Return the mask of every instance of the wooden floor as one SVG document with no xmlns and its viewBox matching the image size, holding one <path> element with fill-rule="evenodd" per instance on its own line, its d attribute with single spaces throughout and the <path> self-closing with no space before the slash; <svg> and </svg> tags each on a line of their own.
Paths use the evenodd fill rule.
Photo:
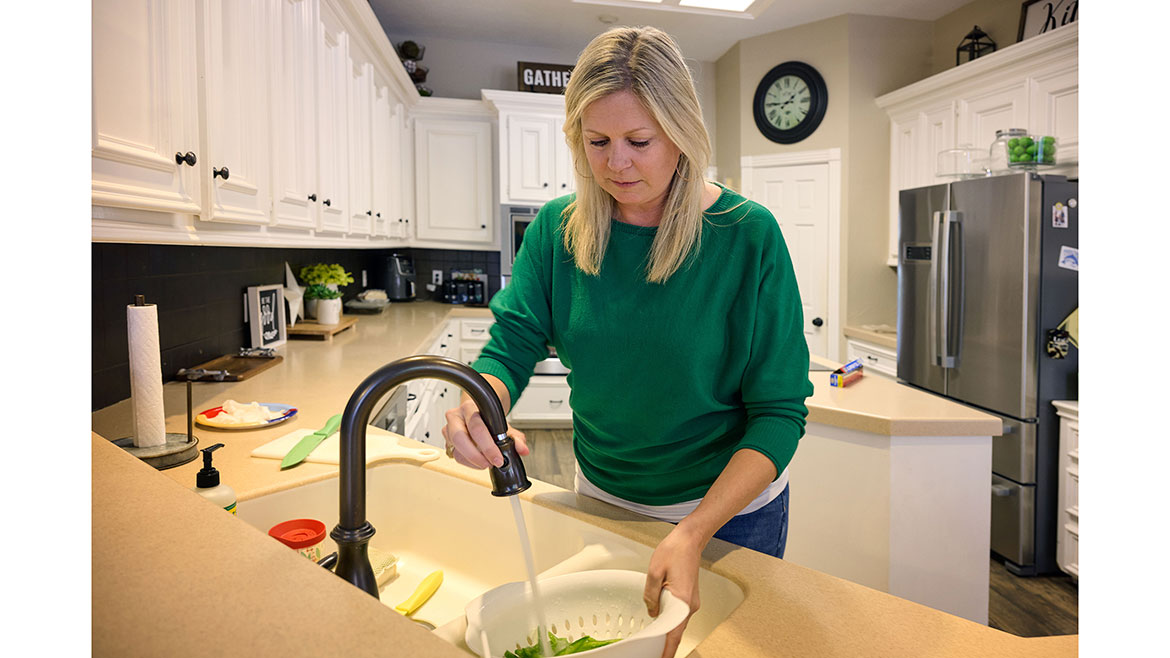
<svg viewBox="0 0 1170 658">
<path fill-rule="evenodd" d="M 1078 590 L 1076 582 L 1068 575 L 1025 577 L 1013 576 L 998 560 L 990 559 L 989 626 L 1022 637 L 1033 637 L 1078 634 Z M 572 491 L 575 463 L 572 447 L 572 431 L 568 429 L 558 430 L 525 429 L 531 453 L 524 460 L 528 476 Z"/>
</svg>

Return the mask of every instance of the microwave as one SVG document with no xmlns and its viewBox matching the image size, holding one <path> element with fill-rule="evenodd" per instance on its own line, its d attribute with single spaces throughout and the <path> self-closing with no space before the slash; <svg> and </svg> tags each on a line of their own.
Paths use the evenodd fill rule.
<svg viewBox="0 0 1170 658">
<path fill-rule="evenodd" d="M 517 206 L 509 205 L 502 208 L 502 224 L 503 232 L 501 243 L 501 265 L 500 272 L 506 282 L 510 278 L 512 271 L 512 266 L 522 242 L 524 232 L 536 217 L 539 207 Z"/>
</svg>

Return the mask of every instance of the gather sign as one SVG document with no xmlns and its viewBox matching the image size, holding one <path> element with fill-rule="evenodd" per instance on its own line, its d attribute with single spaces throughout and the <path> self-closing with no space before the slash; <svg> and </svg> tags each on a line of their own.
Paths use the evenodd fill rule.
<svg viewBox="0 0 1170 658">
<path fill-rule="evenodd" d="M 558 94 L 563 94 L 573 69 L 573 65 L 565 65 L 527 62 L 518 62 L 518 91 Z"/>
</svg>

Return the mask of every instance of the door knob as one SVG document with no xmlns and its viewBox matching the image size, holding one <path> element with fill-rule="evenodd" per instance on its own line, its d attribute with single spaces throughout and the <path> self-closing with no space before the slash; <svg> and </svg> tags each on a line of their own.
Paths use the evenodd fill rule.
<svg viewBox="0 0 1170 658">
<path fill-rule="evenodd" d="M 818 317 L 812 320 L 812 324 L 816 327 L 821 327 L 824 323 L 822 319 Z"/>
</svg>

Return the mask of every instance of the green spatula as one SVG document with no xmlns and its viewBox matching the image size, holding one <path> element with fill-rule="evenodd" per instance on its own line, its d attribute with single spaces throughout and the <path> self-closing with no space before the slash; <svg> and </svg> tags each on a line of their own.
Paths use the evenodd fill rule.
<svg viewBox="0 0 1170 658">
<path fill-rule="evenodd" d="M 323 441 L 335 432 L 341 424 L 341 413 L 331 417 L 323 428 L 302 438 L 283 458 L 281 464 L 282 469 L 297 465 L 305 459 Z"/>
</svg>

